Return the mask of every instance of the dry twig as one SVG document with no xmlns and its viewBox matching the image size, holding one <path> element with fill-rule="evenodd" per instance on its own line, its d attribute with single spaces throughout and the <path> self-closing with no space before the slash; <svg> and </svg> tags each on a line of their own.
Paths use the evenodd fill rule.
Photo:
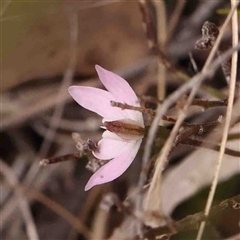
<svg viewBox="0 0 240 240">
<path fill-rule="evenodd" d="M 232 62 L 230 84 L 229 90 L 229 94 L 227 110 L 226 119 L 224 127 L 219 156 L 217 163 L 217 164 L 214 177 L 211 188 L 208 198 L 204 213 L 207 217 L 208 216 L 216 190 L 221 167 L 226 146 L 226 144 L 228 136 L 232 114 L 233 105 L 235 93 L 236 80 L 237 72 L 237 68 L 238 54 L 236 51 L 232 56 Z M 231 11 L 233 12 L 232 23 L 232 31 L 233 35 L 232 42 L 233 47 L 238 45 L 238 19 L 237 12 L 236 8 L 239 3 L 239 1 L 237 1 L 231 0 Z M 199 229 L 198 234 L 196 240 L 200 240 L 204 231 L 205 226 L 205 222 L 206 221 L 202 222 Z"/>
<path fill-rule="evenodd" d="M 22 192 L 21 189 L 16 188 L 15 190 L 15 194 L 17 199 L 17 205 L 19 205 L 21 211 L 23 216 L 24 221 L 26 225 L 27 234 L 30 240 L 38 240 L 39 238 L 32 214 L 31 213 L 29 205 Z M 19 182 L 15 174 L 7 164 L 2 160 L 0 160 L 0 167 L 1 165 L 0 171 L 5 177 L 5 178 L 9 184 L 15 185 L 19 184 Z"/>
<path fill-rule="evenodd" d="M 233 209 L 235 210 L 239 210 L 240 208 L 240 195 L 238 195 L 231 198 L 225 200 L 220 203 L 220 204 L 215 206 L 210 209 L 210 213 L 207 219 L 204 213 L 205 212 L 199 212 L 192 215 L 188 215 L 188 216 L 180 220 L 173 223 L 174 229 L 176 231 L 172 231 L 171 227 L 166 225 L 167 226 L 162 226 L 154 229 L 146 230 L 146 232 L 144 235 L 144 239 L 163 239 L 164 235 L 169 238 L 170 237 L 178 233 L 186 231 L 194 230 L 198 229 L 200 223 L 204 220 L 210 221 L 218 216 L 220 216 L 222 212 Z M 137 236 L 135 239 L 139 239 Z"/>
<path fill-rule="evenodd" d="M 181 15 L 186 2 L 185 0 L 178 0 L 176 4 L 175 8 L 171 16 L 168 26 L 168 33 L 167 37 L 166 42 L 170 39 L 171 39 L 171 37 L 176 27 L 178 22 Z"/>
<path fill-rule="evenodd" d="M 166 42 L 167 34 L 167 22 L 166 24 L 167 19 L 166 15 L 165 4 L 163 0 L 159 1 L 160 0 L 155 0 L 154 2 L 156 13 L 156 21 L 157 39 L 158 43 L 162 46 L 165 46 Z M 158 81 L 158 98 L 159 100 L 163 100 L 165 98 L 166 92 L 165 94 L 166 88 L 166 69 L 165 65 L 161 63 L 161 62 L 158 58 L 158 67 L 157 71 L 158 71 L 157 77 Z"/>
<path fill-rule="evenodd" d="M 76 217 L 65 208 L 61 206 L 61 205 L 45 195 L 40 192 L 35 191 L 20 184 L 10 184 L 0 183 L 2 186 L 6 186 L 14 189 L 15 188 L 20 190 L 29 198 L 39 202 L 60 216 L 64 219 L 77 231 L 82 234 L 87 238 L 88 238 L 92 235 L 91 234 L 87 228 L 85 226 L 80 220 L 80 219 Z M 33 238 L 33 240 L 36 240 L 36 238 Z"/>
<path fill-rule="evenodd" d="M 231 11 L 225 22 L 225 23 L 221 30 L 215 45 L 211 52 L 209 57 L 202 72 L 194 77 L 191 82 L 184 85 L 176 92 L 170 95 L 169 97 L 157 111 L 157 114 L 149 131 L 145 149 L 143 159 L 143 170 L 141 175 L 144 174 L 144 169 L 146 168 L 151 152 L 151 148 L 155 135 L 159 121 L 168 108 L 183 94 L 187 92 L 191 88 L 193 87 L 193 89 L 188 100 L 188 104 L 185 105 L 185 109 L 181 113 L 167 142 L 161 152 L 161 156 L 157 162 L 155 171 L 151 185 L 148 193 L 147 202 L 150 208 L 151 205 L 152 194 L 160 195 L 158 192 L 160 188 L 156 189 L 156 183 L 160 182 L 161 171 L 162 173 L 162 168 L 165 164 L 166 158 L 172 143 L 183 120 L 186 114 L 186 111 L 190 104 L 198 88 L 203 80 L 207 77 L 211 76 L 212 74 L 223 60 L 227 59 L 224 53 L 225 57 L 221 59 L 221 61 L 217 60 L 211 66 L 210 64 L 216 51 L 219 44 L 221 38 L 226 28 L 227 24 L 230 20 L 233 13 L 233 11 Z M 142 187 L 147 177 L 142 177 L 139 183 L 139 189 Z M 240 48 L 240 43 L 235 49 Z"/>
<path fill-rule="evenodd" d="M 163 192 L 163 209 L 165 214 L 171 214 L 173 210 L 177 207 L 179 203 L 184 201 L 192 196 L 203 188 L 203 186 L 208 186 L 212 183 L 213 173 L 219 153 L 214 151 L 208 150 L 199 149 L 195 151 L 187 157 L 178 165 L 168 170 L 164 177 L 162 194 Z M 234 158 L 229 156 L 225 156 L 223 164 L 219 178 L 219 181 L 225 181 L 234 175 L 239 173 L 239 163 L 238 158 Z M 224 124 L 221 124 L 203 140 L 207 142 L 211 142 L 214 140 L 215 143 L 219 143 L 222 136 L 223 128 Z M 238 100 L 234 106 L 232 123 L 236 122 L 239 117 L 240 101 Z M 228 141 L 228 147 L 237 151 L 240 151 L 239 144 L 239 139 L 234 141 Z M 234 138 L 238 136 L 239 130 L 239 123 L 231 127 L 231 134 Z M 201 176 L 204 171 L 204 178 Z"/>
<path fill-rule="evenodd" d="M 213 12 L 217 9 L 222 2 L 223 1 L 217 0 L 215 1 L 203 1 L 199 2 L 198 6 L 192 14 L 186 19 L 181 27 L 181 31 L 177 35 L 174 41 L 172 41 L 169 47 L 169 51 L 172 56 L 179 57 L 187 54 L 193 47 L 194 43 L 197 39 L 196 35 L 203 22 L 211 17 Z M 188 44 L 185 43 L 187 42 Z"/>
<path fill-rule="evenodd" d="M 12 106 L 13 110 L 11 114 L 5 118 L 1 119 L 1 131 L 9 129 L 24 123 L 28 120 L 52 108 L 58 104 L 67 103 L 73 100 L 69 94 L 66 89 L 58 99 L 55 95 L 56 88 L 61 87 L 58 85 L 54 85 L 50 93 L 49 93 L 39 101 L 39 98 L 33 100 L 30 104 L 26 106 L 22 106 L 19 111 L 19 106 Z M 121 69 L 118 73 L 125 78 L 131 78 L 135 76 L 139 75 L 145 71 L 148 66 L 152 61 L 152 58 L 146 58 L 127 68 Z M 91 78 L 81 82 L 81 86 L 89 86 L 96 87 L 100 86 L 100 82 L 99 82 L 98 78 Z M 18 108 L 18 111 L 15 111 L 16 107 Z M 8 106 L 4 107 L 9 110 Z M 37 105 L 36 103 L 37 100 Z"/>
<path fill-rule="evenodd" d="M 231 49 L 222 55 L 222 59 L 220 61 L 219 59 L 215 60 L 213 64 L 211 64 L 207 71 L 200 73 L 193 77 L 191 81 L 185 84 L 181 87 L 175 92 L 171 94 L 163 104 L 157 111 L 157 115 L 154 120 L 153 123 L 150 128 L 148 133 L 148 137 L 146 142 L 145 149 L 143 157 L 143 162 L 142 167 L 143 171 L 141 173 L 138 188 L 140 193 L 143 187 L 145 182 L 146 182 L 147 177 L 145 173 L 145 170 L 148 164 L 148 160 L 150 156 L 151 152 L 151 148 L 155 135 L 158 125 L 159 121 L 167 110 L 171 107 L 174 102 L 175 104 L 175 102 L 198 82 L 201 82 L 208 77 L 211 77 L 212 75 L 221 64 L 221 61 L 224 61 L 230 57 L 234 51 L 236 51 L 240 48 L 240 44 L 238 44 L 238 46 Z"/>
<path fill-rule="evenodd" d="M 78 37 L 78 17 L 76 12 L 69 12 L 70 20 L 70 49 L 69 47 L 70 54 L 69 65 L 67 69 L 64 74 L 63 80 L 57 97 L 56 107 L 51 120 L 50 126 L 39 151 L 37 155 L 24 180 L 25 185 L 31 185 L 38 175 L 40 171 L 38 164 L 34 164 L 40 160 L 39 159 L 46 155 L 50 148 L 51 142 L 55 135 L 61 116 L 63 112 L 65 102 L 61 101 L 65 92 L 66 92 L 67 87 L 71 84 L 74 73 L 76 62 L 76 58 L 77 56 L 75 51 Z M 11 204 L 11 208 L 5 208 L 11 211 L 5 211 L 5 215 L 2 214 L 2 222 L 4 223 L 10 216 L 14 211 L 17 205 L 15 201 L 10 200 L 7 205 L 10 206 Z M 4 219 L 3 216 L 4 215 Z"/>
</svg>

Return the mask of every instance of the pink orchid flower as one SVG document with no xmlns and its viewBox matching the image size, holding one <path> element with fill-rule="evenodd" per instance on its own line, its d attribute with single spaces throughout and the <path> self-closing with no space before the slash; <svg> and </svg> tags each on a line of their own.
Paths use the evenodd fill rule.
<svg viewBox="0 0 240 240">
<path fill-rule="evenodd" d="M 139 107 L 140 105 L 137 97 L 130 85 L 121 77 L 96 65 L 96 70 L 102 83 L 108 91 L 96 88 L 83 86 L 72 86 L 69 88 L 69 92 L 73 98 L 78 104 L 87 109 L 94 112 L 103 117 L 103 128 L 107 130 L 102 134 L 102 138 L 98 143 L 98 149 L 93 151 L 93 155 L 100 160 L 111 160 L 95 172 L 91 177 L 85 187 L 85 192 L 94 186 L 112 181 L 120 176 L 128 169 L 135 157 L 140 147 L 142 141 L 144 130 L 143 113 L 131 110 L 121 110 L 123 109 L 111 106 L 111 101 L 120 102 Z"/>
</svg>

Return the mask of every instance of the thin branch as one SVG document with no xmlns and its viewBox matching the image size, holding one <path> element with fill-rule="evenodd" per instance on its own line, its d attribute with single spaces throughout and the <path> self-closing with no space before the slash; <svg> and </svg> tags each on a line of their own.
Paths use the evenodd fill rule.
<svg viewBox="0 0 240 240">
<path fill-rule="evenodd" d="M 120 108 L 123 110 L 127 109 L 137 111 L 146 114 L 151 115 L 149 116 L 154 117 L 156 116 L 156 112 L 153 110 L 148 108 L 140 107 L 133 106 L 128 104 L 119 102 L 111 101 L 111 106 Z M 209 131 L 209 129 L 207 128 L 211 127 L 211 128 L 215 126 L 220 122 L 219 119 L 216 121 L 214 121 L 203 124 L 195 124 L 184 122 L 183 121 L 182 125 L 189 128 L 193 128 L 196 129 L 192 131 L 198 132 L 202 127 L 203 132 Z M 175 118 L 167 116 L 168 115 L 163 115 L 162 118 L 162 120 L 173 123 L 176 123 L 177 120 Z M 213 103 L 212 104 L 213 105 L 212 107 L 216 105 L 217 106 L 226 106 L 224 105 L 223 105 L 222 101 L 217 101 Z M 204 101 L 202 104 L 206 105 L 206 103 Z M 209 105 L 211 105 L 211 102 L 210 103 Z"/>
<path fill-rule="evenodd" d="M 147 168 L 151 153 L 152 145 L 155 138 L 156 133 L 158 126 L 159 121 L 171 106 L 188 91 L 198 82 L 200 82 L 204 81 L 207 77 L 211 77 L 213 74 L 221 64 L 221 61 L 224 61 L 229 58 L 232 54 L 234 52 L 240 49 L 240 44 L 239 44 L 235 47 L 227 51 L 222 56 L 222 60 L 218 59 L 213 62 L 205 72 L 202 72 L 194 76 L 191 81 L 186 83 L 168 97 L 163 104 L 157 111 L 157 115 L 154 120 L 149 130 L 144 150 L 142 166 L 142 170 L 139 181 L 138 186 L 138 192 L 140 192 L 144 185 L 147 179 L 147 176 L 145 170 Z M 141 205 L 139 206 L 142 206 L 142 200 L 144 199 L 139 199 Z M 142 198 L 143 196 L 139 197 Z"/>
<path fill-rule="evenodd" d="M 77 153 L 71 153 L 73 154 L 69 154 L 61 156 L 53 157 L 45 159 L 42 159 L 39 163 L 39 165 L 44 167 L 48 165 L 62 162 L 67 161 L 78 160 L 82 157 L 81 154 Z"/>
<path fill-rule="evenodd" d="M 185 0 L 178 0 L 176 4 L 175 8 L 171 16 L 168 26 L 168 34 L 167 38 L 166 42 L 167 41 L 172 38 L 171 37 L 176 27 L 178 22 L 181 15 L 186 2 Z"/>
<path fill-rule="evenodd" d="M 227 105 L 227 99 L 219 100 L 214 101 L 202 99 L 193 99 L 192 103 L 190 104 L 193 106 L 197 106 L 201 107 L 206 110 L 207 109 L 215 107 L 226 107 Z M 179 108 L 183 108 L 186 103 L 187 99 L 183 98 L 181 99 L 177 102 L 177 104 Z"/>
<path fill-rule="evenodd" d="M 188 198 L 192 197 L 196 192 L 201 190 L 203 185 L 211 185 L 213 174 L 217 161 L 217 157 L 219 153 L 211 151 L 203 150 L 199 149 L 191 154 L 180 164 L 173 169 L 169 169 L 169 174 L 166 175 L 164 179 L 163 190 L 163 206 L 165 214 L 170 214 L 178 204 Z M 222 181 L 224 181 L 235 174 L 239 174 L 239 159 L 228 156 L 225 156 L 223 164 L 219 178 Z M 207 136 L 204 137 L 204 141 L 220 143 L 223 131 L 224 124 L 222 123 Z M 233 134 L 239 131 L 239 124 L 235 125 L 236 119 L 239 119 L 240 99 L 238 99 L 234 105 L 233 116 L 231 126 L 232 126 L 231 131 Z M 229 148 L 236 150 L 239 150 L 239 141 L 233 141 L 229 143 Z M 201 161 L 196 161 L 197 158 L 198 160 L 200 155 Z M 173 190 L 172 188 L 174 185 L 174 193 L 177 194 L 172 194 Z M 209 156 L 214 156 L 214 160 L 212 157 Z M 203 171 L 204 173 L 204 179 L 203 176 Z M 204 210 L 204 205 L 202 207 Z"/>
<path fill-rule="evenodd" d="M 191 52 L 189 52 L 189 58 L 192 65 L 193 69 L 196 75 L 199 71 L 198 68 L 198 67 L 195 61 Z"/>
<path fill-rule="evenodd" d="M 207 217 L 209 214 L 210 210 L 216 190 L 221 167 L 225 150 L 231 121 L 233 105 L 235 92 L 237 69 L 238 54 L 236 51 L 232 56 L 231 73 L 229 90 L 229 94 L 227 110 L 226 117 L 221 144 L 221 147 L 218 160 L 217 163 L 215 173 L 210 192 L 208 198 L 204 213 Z M 232 43 L 233 47 L 238 45 L 238 17 L 236 8 L 239 3 L 239 1 L 231 0 L 231 11 L 233 12 L 232 23 Z M 205 221 L 201 223 L 197 236 L 196 240 L 201 240 L 204 231 L 205 225 Z"/>
<path fill-rule="evenodd" d="M 185 125 L 186 129 L 180 133 L 177 137 L 175 141 L 175 145 L 181 144 L 188 145 L 194 147 L 202 147 L 214 150 L 219 151 L 220 149 L 219 145 L 214 144 L 210 142 L 206 142 L 201 140 L 191 139 L 191 135 L 196 134 L 201 132 L 201 134 L 207 132 L 208 132 L 214 128 L 221 122 L 222 117 L 221 115 L 217 121 L 213 121 L 202 124 L 191 124 L 186 122 L 182 122 L 184 127 Z M 132 105 L 125 104 L 118 102 L 111 101 L 111 105 L 123 109 L 128 109 L 141 112 L 147 114 L 151 115 L 153 118 L 156 114 L 156 112 L 151 109 L 144 108 L 140 107 L 130 106 Z M 240 156 L 240 152 L 226 148 L 226 149 L 225 153 L 232 156 L 236 156 L 236 157 Z M 162 119 L 169 122 L 176 123 L 177 120 L 171 117 L 170 117 L 163 115 Z M 226 104 L 224 100 L 224 102 L 220 101 L 214 101 L 212 106 L 225 106 Z M 157 149 L 161 148 L 162 147 L 158 146 Z M 205 101 L 204 103 L 203 101 L 204 105 L 206 105 Z M 237 137 L 239 136 L 234 136 Z"/>
<path fill-rule="evenodd" d="M 52 211 L 60 216 L 64 219 L 77 231 L 82 234 L 88 239 L 91 235 L 90 231 L 86 227 L 80 220 L 80 219 L 76 217 L 65 208 L 63 207 L 58 203 L 40 192 L 31 189 L 20 184 L 7 184 L 0 182 L 0 185 L 9 187 L 14 189 L 18 189 L 23 192 L 28 198 L 32 199 L 41 203 Z M 32 240 L 36 240 L 36 237 L 35 239 Z"/>
<path fill-rule="evenodd" d="M 98 201 L 102 196 L 103 192 L 107 192 L 109 190 L 108 185 L 101 185 L 97 188 L 94 188 L 93 190 L 89 192 L 85 201 L 80 210 L 76 215 L 79 216 L 79 217 L 83 224 L 84 224 L 92 213 L 92 208 L 93 210 L 96 206 L 96 204 Z M 78 239 L 79 235 L 73 228 L 70 232 L 69 232 L 67 240 L 68 239 L 73 239 L 71 240 Z"/>
<path fill-rule="evenodd" d="M 74 11 L 69 11 L 69 27 L 70 31 L 69 42 L 70 40 L 69 51 L 70 55 L 69 64 L 64 74 L 60 89 L 56 98 L 56 105 L 51 119 L 49 128 L 45 136 L 42 144 L 39 151 L 24 180 L 24 183 L 28 186 L 32 184 L 38 175 L 40 173 L 41 169 L 38 164 L 34 164 L 37 162 L 47 154 L 50 148 L 53 139 L 55 135 L 64 109 L 65 103 L 64 101 L 61 101 L 64 97 L 67 89 L 70 85 L 72 81 L 75 69 L 77 57 L 76 47 L 78 38 L 78 14 Z M 12 205 L 11 210 L 2 214 L 2 223 L 6 222 L 5 220 L 10 217 L 10 216 L 14 211 L 17 205 L 15 202 L 10 200 L 8 203 L 8 206 Z"/>
<path fill-rule="evenodd" d="M 124 103 L 119 102 L 111 101 L 111 106 L 116 107 L 118 107 L 122 109 L 122 110 L 127 109 L 136 111 L 152 116 L 150 117 L 154 117 L 156 116 L 156 112 L 153 110 L 149 108 L 139 107 L 134 106 Z M 174 118 L 164 115 L 163 114 L 162 119 L 169 122 L 174 123 L 176 122 L 176 118 L 175 120 Z M 184 123 L 185 126 L 189 126 L 191 125 L 185 122 Z"/>
<path fill-rule="evenodd" d="M 160 46 L 157 40 L 157 35 L 155 29 L 156 29 L 155 24 L 153 13 L 154 13 L 152 4 L 150 0 L 139 0 L 139 4 L 142 15 L 143 21 L 143 27 L 146 33 L 148 41 L 148 44 L 154 55 L 158 56 L 158 61 L 162 63 L 170 72 L 175 74 L 177 78 L 179 78 L 186 82 L 187 81 L 189 81 L 190 77 L 183 71 L 175 67 L 167 57 L 164 53 L 162 49 L 162 46 Z M 205 86 L 201 87 L 210 94 L 219 98 L 226 98 L 225 94 L 213 88 Z"/>
<path fill-rule="evenodd" d="M 121 201 L 118 199 L 117 195 L 111 192 L 110 192 L 106 194 L 102 197 L 102 198 L 95 215 L 94 218 L 92 230 L 92 239 L 106 239 L 106 231 L 108 226 L 108 222 L 111 214 L 110 210 L 114 205 L 118 207 L 119 210 L 123 210 Z"/>
<path fill-rule="evenodd" d="M 163 0 L 159 1 L 160 0 L 154 0 L 154 2 L 156 13 L 156 25 L 157 39 L 158 43 L 162 46 L 165 46 L 166 42 L 167 34 L 167 22 L 166 24 L 167 19 L 165 7 L 165 4 Z M 158 58 L 158 67 L 157 72 L 158 70 L 157 76 L 158 82 L 157 87 L 158 85 L 158 98 L 159 100 L 163 100 L 165 98 L 166 92 L 165 94 L 166 88 L 166 66 L 160 62 Z"/>
<path fill-rule="evenodd" d="M 185 84 L 181 87 L 175 92 L 169 96 L 167 100 L 161 107 L 157 109 L 157 114 L 149 131 L 148 136 L 145 147 L 143 158 L 142 175 L 146 166 L 147 166 L 151 153 L 152 144 L 156 134 L 158 124 L 163 115 L 167 110 L 181 95 L 186 93 L 189 89 L 193 88 L 191 93 L 188 99 L 188 101 L 183 110 L 180 114 L 178 120 L 173 129 L 165 145 L 162 149 L 161 154 L 156 162 L 156 166 L 154 175 L 148 193 L 147 201 L 145 201 L 150 203 L 151 195 L 155 193 L 155 194 L 162 195 L 158 193 L 159 189 L 153 189 L 156 187 L 156 183 L 160 181 L 162 169 L 165 164 L 166 158 L 168 154 L 173 141 L 184 118 L 186 114 L 186 111 L 191 103 L 196 93 L 198 88 L 205 78 L 212 76 L 212 74 L 216 69 L 217 66 L 223 61 L 227 59 L 225 54 L 225 58 L 222 58 L 221 61 L 217 60 L 212 64 L 210 65 L 225 30 L 229 21 L 230 21 L 233 11 L 231 11 L 224 23 L 224 24 L 221 30 L 214 46 L 211 52 L 201 73 L 196 75 L 191 82 Z M 139 188 L 142 188 L 146 179 L 145 175 L 140 182 L 139 180 Z M 240 44 L 239 44 L 237 48 L 240 48 Z"/>
<path fill-rule="evenodd" d="M 142 60 L 141 60 L 134 64 L 129 67 L 118 70 L 119 75 L 123 76 L 125 78 L 132 78 L 137 75 L 141 74 L 147 69 L 148 65 L 152 62 L 152 58 L 146 58 Z M 5 205 L 1 210 L 1 217 L 2 225 L 5 225 L 7 221 L 13 213 L 15 209 L 17 206 L 14 200 L 14 199 L 11 198 Z M 28 185 L 31 181 L 29 180 L 31 180 L 30 176 L 34 175 L 39 168 L 39 163 L 34 161 L 29 171 L 25 177 L 23 181 L 25 185 Z M 96 87 L 100 84 L 98 78 L 94 78 L 92 79 L 86 80 L 86 81 L 82 83 L 82 85 L 86 85 L 90 84 L 91 86 Z M 37 185 L 40 189 L 45 183 L 46 179 L 48 179 L 48 176 L 43 179 L 41 176 L 39 178 L 35 180 L 34 184 L 35 186 Z M 67 92 L 61 97 L 63 97 L 60 101 L 60 102 L 65 101 L 66 97 L 69 100 L 71 96 Z M 56 98 L 57 97 L 51 96 L 52 100 L 52 104 L 48 107 L 53 107 L 54 103 L 56 103 Z M 13 119 L 16 123 L 19 118 L 15 116 Z M 52 174 L 52 171 L 50 171 L 45 173 L 48 175 Z M 32 108 L 33 112 L 36 107 L 36 106 Z M 52 169 L 53 171 L 57 171 L 57 168 L 56 170 Z M 45 111 L 48 108 L 44 108 Z M 37 114 L 37 111 L 34 113 Z M 38 159 L 35 160 L 38 161 Z"/>
<path fill-rule="evenodd" d="M 170 44 L 169 47 L 169 51 L 171 56 L 175 56 L 177 58 L 184 56 L 192 49 L 192 45 L 195 42 L 198 29 L 199 29 L 204 21 L 210 17 L 211 17 L 213 12 L 218 9 L 219 5 L 223 2 L 219 0 L 214 0 L 216 1 L 203 1 L 199 2 L 199 3 L 195 9 L 195 10 L 190 16 L 185 19 L 181 27 L 181 30 Z M 190 44 L 186 44 L 186 42 L 188 43 Z"/>
<path fill-rule="evenodd" d="M 32 240 L 38 240 L 39 238 L 34 220 L 27 201 L 24 196 L 22 191 L 21 190 L 16 188 L 15 191 L 15 195 L 17 199 L 14 200 L 17 201 L 18 205 L 19 206 L 23 216 L 26 226 L 27 234 L 29 239 Z M 0 171 L 5 178 L 8 183 L 11 184 L 15 185 L 19 184 L 19 182 L 16 175 L 10 167 L 2 160 L 0 160 Z"/>
<path fill-rule="evenodd" d="M 144 235 L 145 239 L 164 239 L 166 238 L 160 238 L 164 236 L 169 237 L 181 232 L 187 231 L 194 230 L 198 229 L 199 225 L 203 220 L 206 221 L 211 221 L 212 219 L 216 219 L 216 216 L 219 216 L 223 211 L 232 210 L 236 210 L 236 211 L 240 209 L 240 195 L 237 195 L 233 197 L 225 200 L 220 203 L 220 204 L 215 206 L 210 209 L 210 213 L 207 219 L 204 213 L 205 212 L 199 212 L 192 215 L 188 215 L 188 216 L 180 220 L 173 223 L 174 229 L 175 231 L 173 232 L 170 226 L 162 226 L 154 229 L 146 230 L 145 234 Z M 139 239 L 138 237 L 134 237 L 135 240 Z"/>
<path fill-rule="evenodd" d="M 218 151 L 220 151 L 221 146 L 212 142 L 207 141 L 203 141 L 198 139 L 187 138 L 180 142 L 181 145 L 185 145 L 193 147 L 199 147 L 213 150 Z M 240 156 L 240 152 L 238 151 L 227 148 L 225 148 L 225 154 L 227 154 L 227 155 L 239 158 Z"/>
<path fill-rule="evenodd" d="M 76 64 L 77 58 L 76 48 L 78 39 L 78 16 L 76 12 L 74 11 L 69 11 L 69 15 L 70 37 L 70 50 L 69 48 L 70 54 L 69 65 L 67 69 L 64 74 L 61 86 L 57 96 L 57 100 L 55 109 L 53 114 L 51 118 L 49 129 L 46 134 L 45 138 L 41 146 L 38 156 L 41 158 L 45 156 L 49 150 L 51 145 L 51 143 L 55 135 L 65 106 L 65 102 L 61 102 L 58 100 L 62 99 L 62 94 L 63 96 L 67 89 L 71 84 L 73 79 Z"/>
<path fill-rule="evenodd" d="M 40 101 L 36 104 L 34 103 L 26 107 L 22 107 L 19 111 L 15 111 L 8 117 L 1 119 L 1 131 L 14 127 L 17 125 L 22 124 L 28 120 L 54 107 L 57 103 L 60 104 L 64 102 L 66 103 L 70 101 L 73 101 L 69 93 L 65 90 L 59 99 L 56 98 L 55 93 L 55 89 L 60 87 L 58 85 L 54 87 L 54 91 Z M 152 58 L 147 58 L 140 61 L 127 68 L 121 69 L 117 71 L 119 74 L 125 78 L 131 78 L 144 72 L 152 61 Z M 98 78 L 91 78 L 80 83 L 84 86 L 89 86 L 96 87 L 100 86 L 100 82 Z"/>
</svg>

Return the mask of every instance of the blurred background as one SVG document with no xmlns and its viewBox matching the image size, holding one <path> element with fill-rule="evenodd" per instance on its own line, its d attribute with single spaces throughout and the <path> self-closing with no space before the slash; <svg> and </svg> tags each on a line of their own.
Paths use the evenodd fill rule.
<svg viewBox="0 0 240 240">
<path fill-rule="evenodd" d="M 40 239 L 52 240 L 71 239 L 75 240 L 86 239 L 90 230 L 98 233 L 98 208 L 104 194 L 111 191 L 116 193 L 123 201 L 137 182 L 141 166 L 141 153 L 126 173 L 114 182 L 95 187 L 90 192 L 84 192 L 84 186 L 92 173 L 86 169 L 87 159 L 77 159 L 43 167 L 39 167 L 39 161 L 44 158 L 54 157 L 77 152 L 72 135 L 73 131 L 79 133 L 83 139 L 101 140 L 101 117 L 82 108 L 73 101 L 68 93 L 67 88 L 72 85 L 83 85 L 95 87 L 102 87 L 96 75 L 95 63 L 124 77 L 130 84 L 139 96 L 159 97 L 158 82 L 158 64 L 156 58 L 149 49 L 147 38 L 142 25 L 142 17 L 138 1 L 104 1 L 69 1 L 65 0 L 51 1 L 32 1 L 2 0 L 0 16 L 1 26 L 1 130 L 0 134 L 1 174 L 1 192 L 0 196 L 1 206 L 1 235 L 3 240 L 16 239 L 27 239 L 25 219 L 32 219 Z M 220 27 L 230 10 L 230 2 L 226 0 L 202 1 L 193 1 L 153 1 L 155 8 L 153 16 L 156 20 L 158 36 L 167 58 L 178 68 L 184 70 L 190 77 L 202 69 L 209 52 L 194 49 L 195 42 L 201 37 L 201 27 L 205 21 L 211 21 Z M 170 165 L 164 174 L 163 193 L 163 205 L 165 213 L 178 220 L 196 212 L 203 211 L 211 182 L 218 153 L 211 150 L 194 149 L 187 147 L 178 147 L 171 155 Z M 214 204 L 218 204 L 223 200 L 240 193 L 239 158 L 227 156 L 220 175 L 221 182 L 218 188 Z M 208 239 L 223 239 L 239 233 L 239 211 L 224 211 L 214 222 L 214 226 L 209 231 Z M 114 208 L 104 226 L 104 232 L 100 237 L 96 234 L 94 239 L 105 239 L 111 236 L 114 230 L 119 227 L 124 220 L 124 215 Z M 224 109 L 214 109 L 203 112 L 198 108 L 193 108 L 189 120 L 196 122 L 215 120 Z M 166 97 L 185 82 L 163 67 L 162 72 L 166 83 L 163 87 Z M 220 67 L 212 79 L 207 80 L 207 85 L 221 94 L 227 94 L 228 88 Z M 239 137 L 229 142 L 227 147 L 240 151 L 239 141 L 240 127 L 239 123 L 230 131 Z M 193 239 L 197 231 L 187 231 L 184 235 L 178 234 L 171 239 Z M 231 29 L 230 24 L 222 40 L 225 45 L 231 44 Z M 199 97 L 205 97 L 212 100 L 216 97 L 199 92 Z M 170 112 L 173 117 L 178 111 L 174 107 Z M 147 107 L 155 108 L 154 104 L 147 103 Z M 193 67 L 193 58 L 198 68 Z"/>
</svg>

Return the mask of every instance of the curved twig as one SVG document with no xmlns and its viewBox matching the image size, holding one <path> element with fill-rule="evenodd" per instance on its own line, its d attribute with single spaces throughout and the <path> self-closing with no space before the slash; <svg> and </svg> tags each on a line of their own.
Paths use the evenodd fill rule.
<svg viewBox="0 0 240 240">
<path fill-rule="evenodd" d="M 222 62 L 229 58 L 232 53 L 233 49 L 229 52 L 228 50 L 227 53 L 231 53 L 227 57 L 224 53 L 221 60 L 216 60 L 210 67 L 210 63 L 211 63 L 219 45 L 221 39 L 228 23 L 230 21 L 233 11 L 231 11 L 228 16 L 219 34 L 215 44 L 207 60 L 202 72 L 193 77 L 191 81 L 185 84 L 167 98 L 167 99 L 157 110 L 157 115 L 154 120 L 150 128 L 146 142 L 143 157 L 142 170 L 139 181 L 138 188 L 138 192 L 140 192 L 146 181 L 147 177 L 145 170 L 148 164 L 150 158 L 152 146 L 157 130 L 159 122 L 162 117 L 169 108 L 184 94 L 192 88 L 193 88 L 187 103 L 184 108 L 180 115 L 178 120 L 167 142 L 163 148 L 161 152 L 161 156 L 157 162 L 155 171 L 148 195 L 146 203 L 149 203 L 149 207 L 154 207 L 150 202 L 151 196 L 155 191 L 154 189 L 155 183 L 160 182 L 160 178 L 161 174 L 165 161 L 166 157 L 169 152 L 170 147 L 186 114 L 186 111 L 191 103 L 195 95 L 198 88 L 203 81 L 208 77 L 212 76 L 216 69 Z M 137 203 L 137 209 L 141 209 L 143 198 L 143 196 L 139 196 Z M 158 187 L 156 191 L 156 195 L 160 196 Z M 240 44 L 233 50 L 235 51 L 240 48 Z M 161 205 L 159 202 L 159 207 Z"/>
<path fill-rule="evenodd" d="M 30 240 L 39 240 L 39 237 L 37 231 L 32 214 L 31 213 L 27 200 L 24 198 L 23 193 L 20 189 L 17 188 L 13 190 L 15 190 L 15 194 L 17 199 L 18 205 L 19 206 L 23 216 L 26 226 L 26 228 L 27 234 Z M 0 159 L 0 171 L 5 178 L 9 184 L 15 185 L 19 184 L 19 182 L 15 174 L 12 170 L 4 161 Z"/>
<path fill-rule="evenodd" d="M 230 81 L 229 94 L 227 110 L 225 123 L 223 133 L 221 145 L 219 156 L 216 168 L 215 174 L 209 194 L 206 206 L 204 212 L 205 215 L 208 216 L 213 200 L 217 186 L 221 167 L 225 150 L 229 131 L 232 114 L 234 98 L 235 94 L 236 79 L 237 73 L 237 69 L 238 53 L 236 52 L 232 54 L 231 74 Z M 239 3 L 239 1 L 231 0 L 231 11 L 233 12 L 232 25 L 233 40 L 232 41 L 233 47 L 238 45 L 238 19 L 237 12 L 236 8 Z M 199 229 L 198 234 L 196 239 L 201 240 L 204 230 L 205 226 L 205 222 L 206 221 L 202 222 Z"/>
<path fill-rule="evenodd" d="M 76 217 L 65 208 L 61 206 L 61 205 L 45 195 L 40 192 L 35 191 L 24 186 L 20 184 L 10 184 L 0 183 L 1 185 L 10 187 L 14 189 L 18 189 L 23 192 L 28 198 L 33 199 L 41 203 L 52 211 L 60 216 L 64 219 L 77 231 L 82 234 L 87 238 L 88 238 L 92 235 L 91 234 L 87 228 L 83 224 L 80 220 L 80 219 Z M 30 240 L 35 240 L 38 238 L 33 238 Z"/>
</svg>

